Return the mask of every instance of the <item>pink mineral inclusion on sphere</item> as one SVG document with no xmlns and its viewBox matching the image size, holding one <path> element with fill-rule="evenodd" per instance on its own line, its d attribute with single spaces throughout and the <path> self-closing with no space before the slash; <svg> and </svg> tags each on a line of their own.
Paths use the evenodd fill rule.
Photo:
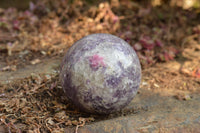
<svg viewBox="0 0 200 133">
<path fill-rule="evenodd" d="M 93 70 L 97 70 L 99 67 L 100 66 L 105 66 L 105 64 L 103 60 L 103 57 L 102 57 L 97 54 L 94 55 L 89 58 L 90 66 Z"/>
</svg>

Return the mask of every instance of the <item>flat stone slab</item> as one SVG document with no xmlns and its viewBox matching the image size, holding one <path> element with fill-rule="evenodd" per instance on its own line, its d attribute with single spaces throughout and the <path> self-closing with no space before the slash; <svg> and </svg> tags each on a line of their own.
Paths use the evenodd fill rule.
<svg viewBox="0 0 200 133">
<path fill-rule="evenodd" d="M 44 62 L 34 65 L 28 65 L 24 68 L 17 69 L 17 71 L 10 71 L 12 72 L 4 71 L 0 71 L 0 84 L 6 84 L 11 83 L 16 80 L 20 80 L 25 78 L 31 76 L 31 74 L 52 74 L 56 73 L 57 69 L 58 68 L 61 61 L 61 58 L 57 58 L 59 59 L 49 59 L 44 61 Z M 0 65 L 1 67 L 1 62 Z"/>
<path fill-rule="evenodd" d="M 200 94 L 194 94 L 192 99 L 187 101 L 182 101 L 178 100 L 173 97 L 169 96 L 162 96 L 158 93 L 154 93 L 148 90 L 140 89 L 140 92 L 125 110 L 132 110 L 132 112 L 126 116 L 122 116 L 108 120 L 105 120 L 93 123 L 89 125 L 84 125 L 86 126 L 78 128 L 78 133 L 124 133 L 147 132 L 154 133 L 159 132 L 163 133 L 170 132 L 168 133 L 175 132 L 187 133 L 189 132 L 200 133 Z M 70 133 L 75 131 L 75 128 L 71 129 L 66 129 L 66 133 Z"/>
</svg>

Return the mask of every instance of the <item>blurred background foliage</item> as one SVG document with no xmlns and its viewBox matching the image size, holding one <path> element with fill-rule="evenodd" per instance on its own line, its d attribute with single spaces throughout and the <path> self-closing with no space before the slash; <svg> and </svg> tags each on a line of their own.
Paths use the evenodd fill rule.
<svg viewBox="0 0 200 133">
<path fill-rule="evenodd" d="M 42 51 L 43 55 L 49 55 L 53 56 L 65 53 L 63 50 L 70 46 L 76 41 L 84 36 L 94 33 L 110 33 L 122 38 L 130 44 L 136 51 L 141 61 L 143 66 L 147 66 L 155 64 L 157 62 L 164 62 L 173 60 L 179 56 L 183 48 L 188 44 L 194 44 L 196 39 L 198 44 L 200 41 L 200 0 L 57 0 L 0 0 L 0 51 L 8 51 L 8 55 L 11 56 L 13 52 L 28 50 L 36 52 Z"/>
<path fill-rule="evenodd" d="M 130 1 L 139 3 L 143 4 L 147 6 L 153 6 L 168 5 L 172 7 L 175 6 L 182 7 L 183 9 L 200 8 L 200 0 L 81 0 L 87 2 L 89 4 L 96 4 L 102 2 L 108 1 L 109 3 L 114 4 L 117 6 L 120 6 L 120 2 Z M 2 8 L 15 7 L 19 9 L 26 9 L 28 8 L 31 1 L 35 2 L 39 0 L 1 0 L 0 3 L 0 7 Z M 41 1 L 53 3 L 54 0 L 40 0 Z M 80 0 L 68 0 L 68 3 L 73 3 Z"/>
</svg>

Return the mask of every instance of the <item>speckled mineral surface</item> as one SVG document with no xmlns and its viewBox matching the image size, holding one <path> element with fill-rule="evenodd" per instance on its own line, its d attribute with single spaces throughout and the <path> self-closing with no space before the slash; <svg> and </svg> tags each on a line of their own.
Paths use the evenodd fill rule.
<svg viewBox="0 0 200 133">
<path fill-rule="evenodd" d="M 100 33 L 98 34 L 93 34 L 85 37 L 76 42 L 68 51 L 64 57 L 63 61 L 61 65 L 60 77 L 62 86 L 65 93 L 68 99 L 72 101 L 78 108 L 86 112 L 104 114 L 112 113 L 120 110 L 124 107 L 133 99 L 136 94 L 140 84 L 141 76 L 141 68 L 139 60 L 135 52 L 132 47 L 123 40 L 113 35 Z"/>
</svg>

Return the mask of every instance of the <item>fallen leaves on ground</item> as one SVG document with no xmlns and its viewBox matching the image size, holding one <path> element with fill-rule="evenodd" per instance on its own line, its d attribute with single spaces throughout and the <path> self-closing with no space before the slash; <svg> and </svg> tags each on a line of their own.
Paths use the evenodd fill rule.
<svg viewBox="0 0 200 133">
<path fill-rule="evenodd" d="M 0 121 L 1 119 L 0 125 L 4 124 L 7 128 L 7 130 L 13 132 L 28 131 L 49 132 L 59 131 L 59 132 L 63 131 L 66 126 L 74 125 L 78 127 L 82 126 L 86 123 L 94 121 L 95 119 L 94 117 L 87 114 L 82 113 L 76 110 L 67 100 L 63 94 L 63 92 L 60 86 L 56 84 L 58 81 L 58 76 L 52 76 L 48 75 L 48 76 L 44 75 L 42 76 L 38 75 L 34 75 L 16 84 L 4 89 L 0 97 Z"/>
</svg>

